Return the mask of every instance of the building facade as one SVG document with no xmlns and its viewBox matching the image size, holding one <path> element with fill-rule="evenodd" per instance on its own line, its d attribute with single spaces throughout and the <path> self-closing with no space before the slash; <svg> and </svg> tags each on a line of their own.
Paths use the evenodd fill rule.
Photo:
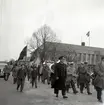
<svg viewBox="0 0 104 105">
<path fill-rule="evenodd" d="M 46 58 L 44 59 L 49 60 L 57 60 L 59 56 L 63 55 L 70 59 L 76 61 L 74 62 L 79 63 L 87 61 L 89 63 L 87 64 L 95 65 L 100 62 L 101 58 L 101 56 L 104 56 L 104 50 L 103 48 L 91 47 L 78 45 L 68 44 L 61 43 L 47 42 L 45 48 L 46 46 Z"/>
</svg>

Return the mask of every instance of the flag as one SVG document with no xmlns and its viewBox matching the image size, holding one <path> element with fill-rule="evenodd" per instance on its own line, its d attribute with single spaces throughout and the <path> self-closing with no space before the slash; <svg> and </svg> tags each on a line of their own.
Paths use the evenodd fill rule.
<svg viewBox="0 0 104 105">
<path fill-rule="evenodd" d="M 27 57 L 27 46 L 25 46 L 21 52 L 19 56 L 18 60 L 22 60 L 26 55 Z"/>
<path fill-rule="evenodd" d="M 88 38 L 90 35 L 90 31 L 89 30 L 87 34 L 86 34 Z"/>
<path fill-rule="evenodd" d="M 38 66 L 41 62 L 40 57 L 37 57 L 36 61 L 33 63 L 36 64 Z"/>
</svg>

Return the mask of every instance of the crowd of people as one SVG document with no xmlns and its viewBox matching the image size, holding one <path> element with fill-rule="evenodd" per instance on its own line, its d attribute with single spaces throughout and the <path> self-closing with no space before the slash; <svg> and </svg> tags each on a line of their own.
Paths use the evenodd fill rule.
<svg viewBox="0 0 104 105">
<path fill-rule="evenodd" d="M 42 82 L 44 85 L 47 79 L 47 85 L 51 85 L 51 89 L 52 87 L 54 90 L 54 95 L 55 93 L 57 98 L 60 90 L 62 91 L 62 93 L 63 98 L 68 98 L 66 94 L 69 93 L 70 89 L 72 88 L 74 94 L 77 94 L 79 91 L 82 95 L 85 88 L 87 90 L 87 94 L 90 95 L 92 94 L 90 90 L 90 85 L 93 85 L 97 92 L 97 98 L 99 102 L 102 102 L 102 92 L 104 88 L 104 57 L 101 58 L 101 62 L 98 64 L 93 68 L 92 69 L 90 68 L 89 67 L 87 62 L 81 62 L 81 64 L 76 66 L 77 65 L 73 62 L 67 62 L 66 64 L 66 59 L 64 56 L 60 56 L 59 58 L 59 62 L 50 63 L 50 64 L 46 62 L 42 63 L 38 65 L 37 65 L 34 63 L 30 64 L 29 62 L 17 61 L 15 61 L 11 68 L 9 64 L 5 66 L 4 71 L 5 76 L 7 73 L 7 79 L 8 79 L 11 72 L 12 72 L 13 80 L 13 84 L 17 84 L 17 91 L 18 91 L 20 87 L 20 92 L 22 92 L 24 88 L 25 78 L 27 78 L 30 82 L 32 86 L 33 87 L 38 88 L 38 82 Z"/>
</svg>

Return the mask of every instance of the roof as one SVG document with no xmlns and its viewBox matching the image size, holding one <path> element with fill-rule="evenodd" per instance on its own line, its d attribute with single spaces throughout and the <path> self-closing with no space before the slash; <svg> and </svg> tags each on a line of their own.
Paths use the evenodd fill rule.
<svg viewBox="0 0 104 105">
<path fill-rule="evenodd" d="M 85 46 L 70 44 L 64 43 L 50 42 L 46 42 L 46 46 L 48 50 L 46 51 L 51 51 L 53 49 L 60 52 L 61 51 L 65 51 L 66 52 L 75 50 L 73 51 L 75 51 L 79 53 L 86 53 L 99 54 L 100 52 L 100 55 L 104 55 L 104 48 L 93 47 Z M 34 52 L 34 54 L 36 50 L 37 51 L 36 49 Z M 42 49 L 42 46 L 41 47 Z"/>
<path fill-rule="evenodd" d="M 90 53 L 94 53 L 98 54 L 101 53 L 99 54 L 104 55 L 104 48 L 93 47 L 85 46 L 77 45 L 71 44 L 61 43 L 51 42 L 47 42 L 47 45 L 50 45 L 49 50 L 54 49 L 56 46 L 56 51 L 64 51 L 75 50 L 77 52 L 81 52 L 79 53 L 83 52 L 84 53 L 85 52 L 86 54 L 86 51 Z"/>
</svg>

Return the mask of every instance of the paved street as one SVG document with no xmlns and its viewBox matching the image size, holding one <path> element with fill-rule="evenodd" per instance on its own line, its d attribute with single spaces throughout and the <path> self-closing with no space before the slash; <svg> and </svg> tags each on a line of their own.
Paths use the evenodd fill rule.
<svg viewBox="0 0 104 105">
<path fill-rule="evenodd" d="M 16 91 L 16 85 L 13 85 L 12 82 L 12 78 L 9 78 L 9 80 L 7 82 L 0 78 L 0 105 L 101 105 L 97 102 L 96 97 L 96 93 L 94 89 L 93 90 L 93 86 L 91 89 L 93 93 L 93 95 L 89 96 L 85 93 L 87 92 L 85 90 L 84 94 L 80 94 L 80 93 L 76 95 L 73 94 L 71 90 L 69 94 L 68 92 L 68 99 L 63 99 L 61 95 L 61 91 L 59 97 L 60 98 L 56 98 L 53 93 L 53 91 L 50 87 L 50 86 L 39 83 L 37 89 L 33 88 L 32 90 L 31 86 L 27 80 L 25 84 L 24 92 L 22 93 Z"/>
</svg>

